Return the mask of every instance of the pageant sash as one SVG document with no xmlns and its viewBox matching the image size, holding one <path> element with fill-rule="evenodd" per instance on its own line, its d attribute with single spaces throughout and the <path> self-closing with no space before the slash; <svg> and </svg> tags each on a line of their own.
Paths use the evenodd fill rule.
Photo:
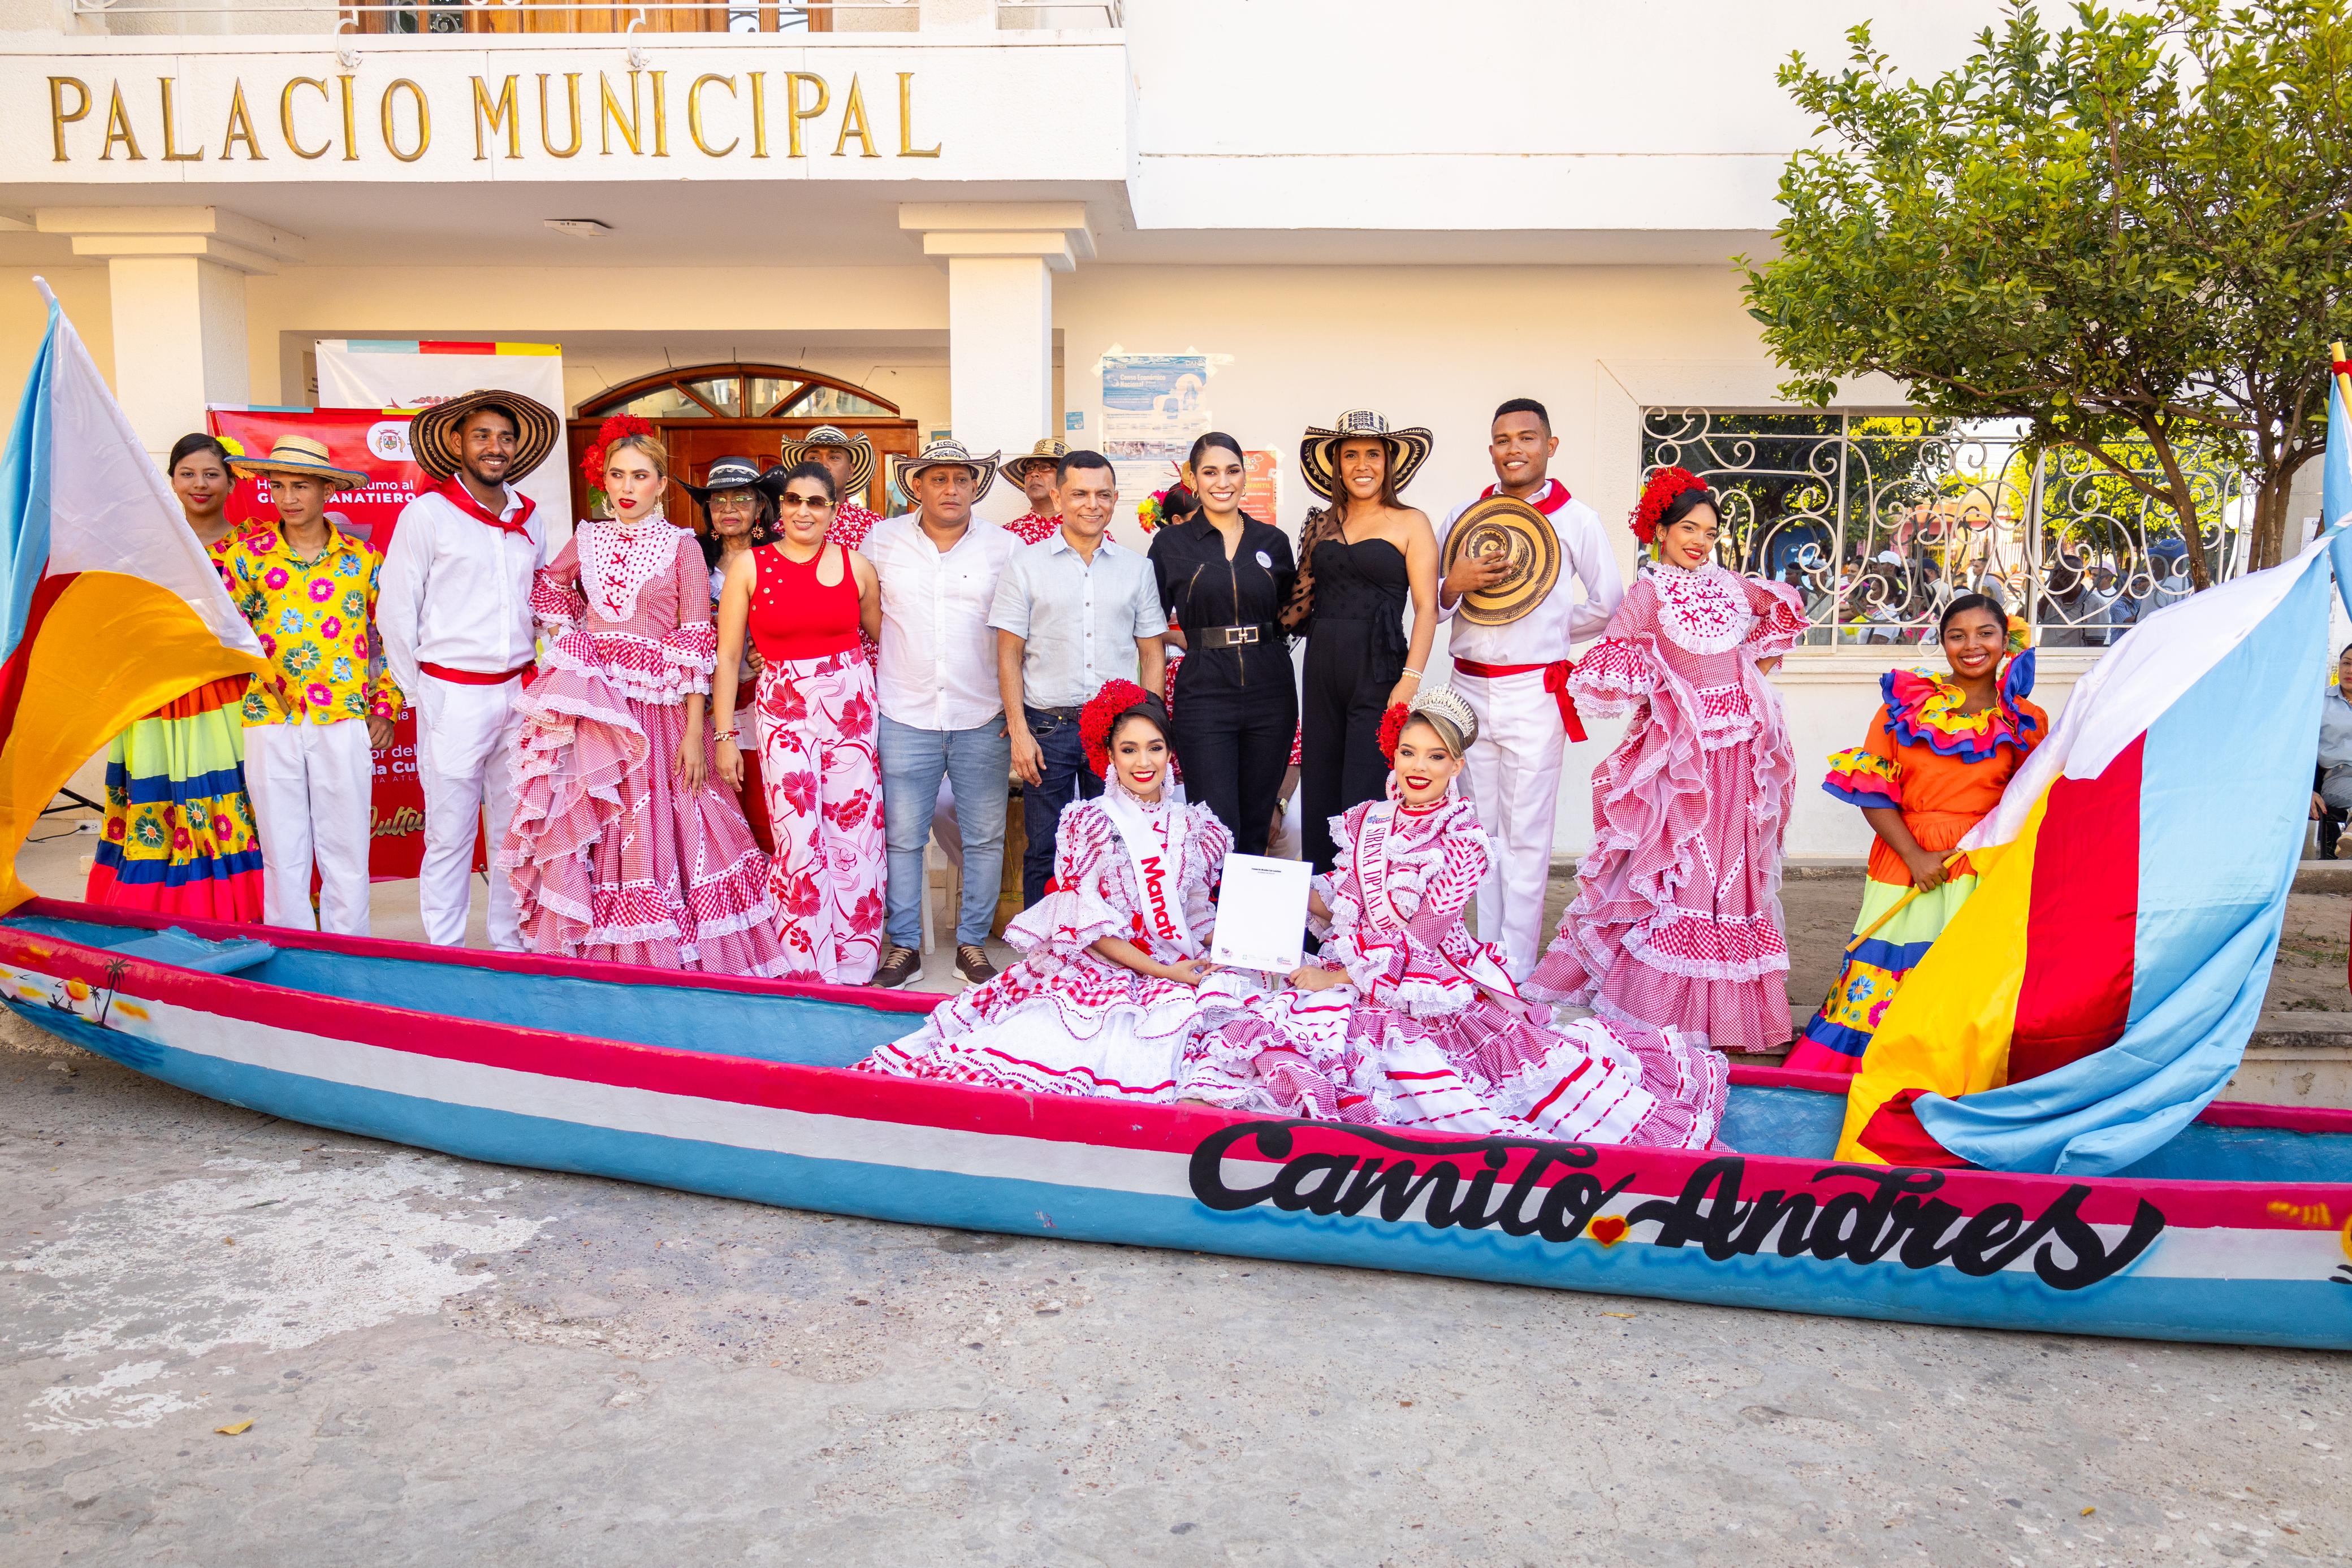
<svg viewBox="0 0 2352 1568">
<path fill-rule="evenodd" d="M 1520 997 L 1509 975 L 1487 958 L 1482 947 L 1474 967 L 1465 967 L 1444 952 L 1440 942 L 1415 943 L 1404 916 L 1394 903 L 1388 877 L 1387 848 L 1399 803 L 1393 800 L 1374 803 L 1358 827 L 1352 847 L 1352 863 L 1366 915 L 1380 929 L 1381 935 L 1404 946 L 1407 967 L 1414 963 L 1416 947 L 1447 973 L 1491 997 L 1498 1004 L 1523 1016 L 1533 1017 L 1536 1009 Z"/>
<path fill-rule="evenodd" d="M 1166 836 L 1153 828 L 1139 804 L 1115 783 L 1097 800 L 1116 828 L 1133 866 L 1144 906 L 1139 911 L 1150 932 L 1191 956 L 1196 949 L 1182 907 L 1179 872 L 1185 846 L 1188 824 L 1186 809 L 1171 801 L 1165 805 Z"/>
</svg>

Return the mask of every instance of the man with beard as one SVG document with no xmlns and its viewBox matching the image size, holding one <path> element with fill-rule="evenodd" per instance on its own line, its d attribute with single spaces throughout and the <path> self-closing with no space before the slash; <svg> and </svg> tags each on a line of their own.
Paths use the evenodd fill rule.
<svg viewBox="0 0 2352 1568">
<path fill-rule="evenodd" d="M 532 400 L 502 391 L 476 391 L 427 410 L 411 423 L 411 443 L 416 462 L 440 484 L 407 503 L 395 525 L 383 570 L 377 618 L 389 671 L 417 712 L 417 765 L 425 802 L 425 846 L 420 876 L 420 906 L 426 940 L 445 946 L 463 944 L 470 914 L 473 852 L 487 800 L 488 842 L 502 841 L 514 808 L 508 762 L 520 722 L 514 703 L 534 662 L 533 576 L 548 556 L 548 525 L 512 485 L 539 466 L 555 445 L 562 425 L 554 413 Z M 516 897 L 507 877 L 489 876 L 488 936 L 494 947 L 520 951 Z"/>
</svg>

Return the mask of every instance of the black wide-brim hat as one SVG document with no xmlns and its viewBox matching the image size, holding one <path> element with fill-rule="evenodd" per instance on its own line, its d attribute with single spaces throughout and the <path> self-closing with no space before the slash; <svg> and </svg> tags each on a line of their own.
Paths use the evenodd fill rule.
<svg viewBox="0 0 2352 1568">
<path fill-rule="evenodd" d="M 1349 439 L 1377 438 L 1388 444 L 1394 492 L 1401 494 L 1430 455 L 1434 444 L 1432 433 L 1423 426 L 1391 431 L 1385 416 L 1376 411 L 1353 410 L 1343 413 L 1331 429 L 1310 427 L 1305 434 L 1300 449 L 1302 476 L 1309 487 L 1326 501 L 1336 500 L 1343 488 L 1336 473 L 1336 451 L 1339 444 Z"/>
<path fill-rule="evenodd" d="M 678 481 L 708 514 L 710 498 L 716 492 L 751 489 L 766 495 L 772 503 L 780 502 L 782 473 L 780 468 L 765 471 L 750 456 L 732 455 L 714 459 L 706 475 L 706 483 L 699 486 Z"/>
<path fill-rule="evenodd" d="M 562 422 L 553 411 L 531 398 L 500 389 L 477 390 L 426 408 L 414 416 L 409 432 L 413 456 L 422 469 L 438 480 L 452 478 L 459 469 L 457 434 L 467 415 L 488 407 L 505 413 L 517 427 L 516 449 L 503 479 L 515 484 L 542 465 L 562 436 Z"/>
</svg>

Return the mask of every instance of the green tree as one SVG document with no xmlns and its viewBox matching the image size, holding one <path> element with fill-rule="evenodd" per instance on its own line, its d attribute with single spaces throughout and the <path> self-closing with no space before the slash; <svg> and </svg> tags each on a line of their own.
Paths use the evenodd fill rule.
<svg viewBox="0 0 2352 1568">
<path fill-rule="evenodd" d="M 2023 419 L 2033 448 L 2067 447 L 2176 517 L 2184 541 L 2199 540 L 2199 454 L 2221 453 L 2252 486 L 2255 566 L 2281 559 L 2293 475 L 2323 447 L 2329 337 L 2346 335 L 2352 277 L 2352 0 L 2282 0 L 2233 7 L 2217 0 L 2160 0 L 2153 16 L 2075 6 L 2073 25 L 2053 33 L 2021 2 L 1960 68 L 1926 83 L 1901 78 L 1857 26 L 1847 68 L 1832 74 L 1793 55 L 1779 77 L 1798 104 L 1820 119 L 1816 146 L 1796 153 L 1781 176 L 1778 257 L 1746 268 L 1746 301 L 1790 379 L 1781 395 L 1823 406 L 1841 378 L 1879 371 L 1906 384 L 1923 411 L 1963 419 Z M 2188 564 L 2198 587 L 2211 580 L 2208 550 L 2190 547 Z"/>
</svg>

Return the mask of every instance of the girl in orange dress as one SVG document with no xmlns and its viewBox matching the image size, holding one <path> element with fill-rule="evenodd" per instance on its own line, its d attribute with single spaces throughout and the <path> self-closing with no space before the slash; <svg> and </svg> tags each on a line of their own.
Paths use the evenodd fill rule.
<svg viewBox="0 0 2352 1568">
<path fill-rule="evenodd" d="M 2000 801 L 2010 778 L 2048 731 L 2047 714 L 2026 698 L 2033 684 L 2033 656 L 2023 649 L 2023 623 L 2008 620 L 1998 601 L 1979 592 L 1956 596 L 1939 620 L 1938 637 L 1950 671 L 1948 676 L 1916 670 L 1892 670 L 1882 678 L 1883 701 L 1863 746 L 1832 755 L 1824 788 L 1832 796 L 1861 808 L 1874 831 L 1865 894 L 1843 967 L 1787 1061 L 1790 1068 L 1855 1072 L 1895 990 L 1972 892 L 1978 880 L 1964 860 L 1948 869 L 1944 862 L 1964 836 Z M 2004 653 L 2014 653 L 2004 674 L 2000 665 Z M 1919 896 L 1901 902 L 1916 884 Z"/>
</svg>

